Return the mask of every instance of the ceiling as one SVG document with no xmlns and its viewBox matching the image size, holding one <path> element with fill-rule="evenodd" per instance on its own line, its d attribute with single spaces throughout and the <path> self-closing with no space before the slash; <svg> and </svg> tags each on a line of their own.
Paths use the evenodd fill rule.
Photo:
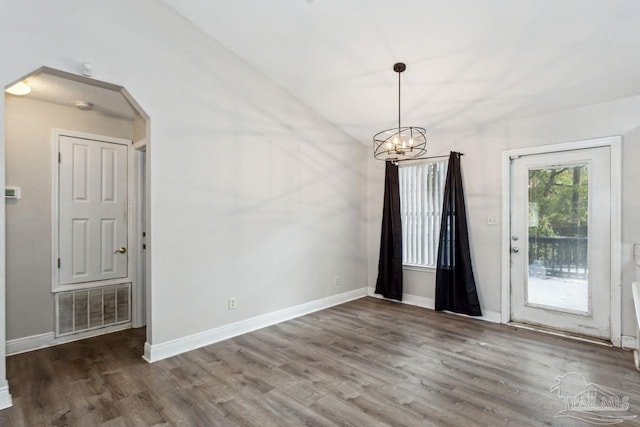
<svg viewBox="0 0 640 427">
<path fill-rule="evenodd" d="M 402 117 L 406 125 L 427 127 L 428 132 L 476 131 L 510 119 L 580 106 L 595 104 L 640 94 L 640 0 L 485 0 L 481 1 L 463 0 L 248 0 L 162 0 L 168 5 L 323 116 L 361 142 L 369 145 L 374 132 L 397 125 L 397 74 L 391 69 L 395 62 L 405 62 L 408 70 L 402 74 Z"/>
<path fill-rule="evenodd" d="M 136 112 L 119 90 L 120 88 L 110 89 L 59 76 L 44 71 L 35 73 L 25 79 L 31 88 L 31 93 L 23 97 L 31 99 L 75 108 L 78 102 L 87 102 L 94 105 L 93 111 L 109 116 L 132 120 Z"/>
</svg>

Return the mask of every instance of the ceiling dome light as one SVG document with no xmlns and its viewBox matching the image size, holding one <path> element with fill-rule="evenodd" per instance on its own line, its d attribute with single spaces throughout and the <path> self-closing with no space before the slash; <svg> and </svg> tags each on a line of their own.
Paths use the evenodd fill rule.
<svg viewBox="0 0 640 427">
<path fill-rule="evenodd" d="M 393 68 L 398 74 L 398 127 L 385 130 L 376 134 L 373 138 L 374 157 L 379 160 L 396 162 L 398 161 L 419 159 L 425 157 L 427 153 L 426 146 L 426 129 L 419 127 L 401 127 L 400 90 L 400 77 L 402 72 L 406 70 L 406 65 L 403 63 L 396 63 Z"/>
<path fill-rule="evenodd" d="M 23 96 L 28 94 L 31 92 L 31 88 L 26 82 L 22 81 L 20 81 L 5 90 L 7 93 L 18 96 Z"/>
<path fill-rule="evenodd" d="M 89 102 L 80 101 L 76 103 L 76 108 L 83 111 L 89 111 L 93 110 L 94 106 L 93 104 Z"/>
</svg>

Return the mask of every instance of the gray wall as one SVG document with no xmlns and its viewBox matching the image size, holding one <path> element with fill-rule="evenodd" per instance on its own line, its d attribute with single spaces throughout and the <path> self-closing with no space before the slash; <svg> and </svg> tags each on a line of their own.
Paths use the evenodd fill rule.
<svg viewBox="0 0 640 427">
<path fill-rule="evenodd" d="M 136 114 L 133 120 L 133 130 L 132 134 L 133 134 L 132 138 L 135 143 L 141 140 L 146 138 L 146 121 L 138 114 Z"/>
<path fill-rule="evenodd" d="M 51 286 L 50 268 L 51 260 L 51 182 L 52 171 L 51 150 L 51 128 L 58 128 L 101 135 L 131 139 L 133 134 L 133 120 L 108 117 L 95 112 L 85 112 L 72 108 L 6 95 L 5 104 L 6 181 L 8 185 L 20 186 L 22 191 L 21 200 L 6 200 L 6 286 L 7 308 L 7 340 L 54 331 L 54 302 Z"/>
<path fill-rule="evenodd" d="M 465 133 L 450 131 L 430 132 L 429 137 L 431 154 L 447 154 L 451 150 L 463 152 L 462 165 L 467 205 L 471 248 L 478 291 L 482 309 L 499 312 L 501 308 L 501 208 L 502 192 L 509 189 L 501 189 L 501 154 L 503 150 L 583 140 L 616 135 L 622 136 L 622 173 L 623 179 L 622 200 L 622 331 L 624 335 L 636 336 L 630 287 L 635 275 L 632 252 L 632 243 L 640 241 L 640 196 L 637 189 L 640 182 L 640 169 L 637 164 L 640 157 L 640 97 L 631 97 L 608 103 L 557 112 L 545 115 L 500 122 L 486 128 L 471 130 Z M 369 160 L 368 214 L 368 286 L 375 286 L 377 271 L 384 178 L 384 165 L 380 162 Z M 405 271 L 405 293 L 428 298 L 435 298 L 435 272 Z M 487 215 L 498 215 L 499 225 L 487 225 Z"/>
<path fill-rule="evenodd" d="M 0 82 L 9 83 L 43 65 L 75 73 L 85 60 L 95 64 L 94 78 L 124 86 L 150 117 L 150 242 L 152 286 L 151 315 L 147 338 L 152 346 L 254 317 L 364 287 L 366 280 L 366 225 L 363 220 L 366 194 L 366 148 L 305 105 L 160 2 L 73 0 L 57 3 L 27 0 L 15 3 L 0 14 L 0 46 L 8 60 L 0 68 Z M 229 297 L 237 297 L 238 309 L 230 311 L 226 308 Z M 342 276 L 339 287 L 333 284 L 334 275 Z M 4 370 L 0 362 L 0 387 Z"/>
</svg>

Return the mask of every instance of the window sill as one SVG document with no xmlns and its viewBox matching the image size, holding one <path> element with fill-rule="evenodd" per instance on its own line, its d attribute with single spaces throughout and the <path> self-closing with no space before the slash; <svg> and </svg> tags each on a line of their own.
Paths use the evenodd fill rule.
<svg viewBox="0 0 640 427">
<path fill-rule="evenodd" d="M 415 271 L 428 272 L 435 273 L 436 271 L 436 267 L 434 266 L 426 266 L 407 264 L 403 264 L 403 270 L 411 270 Z"/>
</svg>

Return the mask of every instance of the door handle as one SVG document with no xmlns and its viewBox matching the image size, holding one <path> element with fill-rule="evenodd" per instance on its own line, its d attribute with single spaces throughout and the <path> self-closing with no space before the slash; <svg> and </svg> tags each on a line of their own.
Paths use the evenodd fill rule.
<svg viewBox="0 0 640 427">
<path fill-rule="evenodd" d="M 514 247 L 516 246 L 512 247 L 512 252 L 515 253 L 519 253 L 519 247 Z"/>
<path fill-rule="evenodd" d="M 119 253 L 123 254 L 126 253 L 127 249 L 124 247 L 120 247 L 120 248 L 115 250 L 114 253 L 115 254 Z"/>
</svg>

